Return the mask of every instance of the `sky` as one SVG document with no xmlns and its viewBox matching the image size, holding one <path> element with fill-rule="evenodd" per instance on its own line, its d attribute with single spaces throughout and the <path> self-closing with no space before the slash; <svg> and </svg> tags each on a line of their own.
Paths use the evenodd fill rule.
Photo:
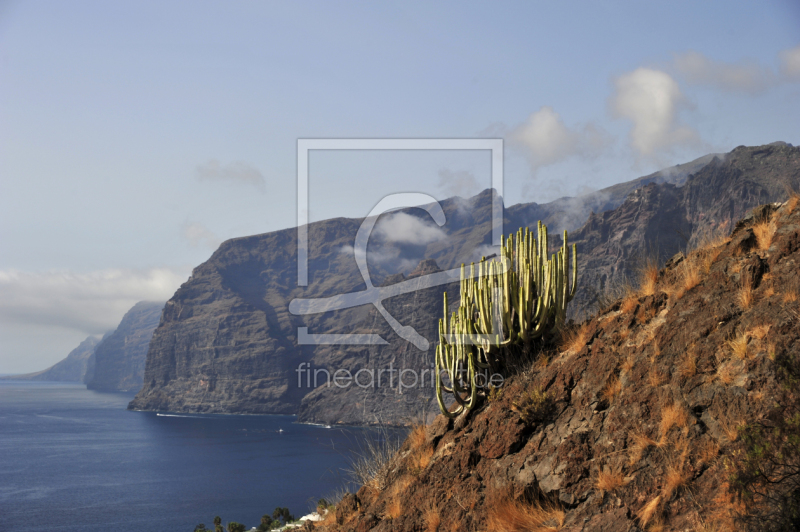
<svg viewBox="0 0 800 532">
<path fill-rule="evenodd" d="M 113 329 L 126 311 L 138 300 L 165 300 L 226 239 L 292 227 L 296 224 L 297 139 L 305 138 L 502 138 L 504 142 L 504 193 L 506 205 L 578 195 L 715 152 L 779 141 L 800 145 L 800 3 L 794 1 L 550 2 L 93 2 L 0 1 L 0 373 L 34 372 L 58 361 L 87 336 Z M 364 217 L 383 196 L 396 192 L 425 192 L 436 198 L 470 196 L 490 186 L 490 164 L 486 152 L 314 152 L 309 157 L 309 218 Z"/>
</svg>

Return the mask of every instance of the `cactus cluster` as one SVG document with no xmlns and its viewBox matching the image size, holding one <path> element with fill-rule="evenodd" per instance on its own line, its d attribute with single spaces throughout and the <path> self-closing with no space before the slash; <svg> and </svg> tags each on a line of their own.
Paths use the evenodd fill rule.
<svg viewBox="0 0 800 532">
<path fill-rule="evenodd" d="M 502 240 L 500 256 L 488 262 L 485 257 L 477 264 L 472 263 L 467 271 L 465 264 L 461 266 L 460 302 L 456 312 L 449 313 L 447 293 L 444 294 L 444 318 L 439 321 L 439 343 L 436 349 L 436 394 L 441 411 L 450 418 L 475 406 L 479 384 L 475 379 L 480 371 L 496 367 L 495 362 L 512 347 L 520 346 L 545 334 L 555 332 L 565 321 L 567 305 L 574 297 L 577 285 L 577 250 L 573 243 L 571 273 L 569 268 L 570 256 L 566 230 L 561 249 L 548 258 L 547 228 L 539 221 L 537 239 L 527 227 Z M 447 409 L 443 397 L 444 392 L 453 394 L 458 405 L 452 412 Z M 443 377 L 449 381 L 450 387 L 445 384 Z"/>
</svg>

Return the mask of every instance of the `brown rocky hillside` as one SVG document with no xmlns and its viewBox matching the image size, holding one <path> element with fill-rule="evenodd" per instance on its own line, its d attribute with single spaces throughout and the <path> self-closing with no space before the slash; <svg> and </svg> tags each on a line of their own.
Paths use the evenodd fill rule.
<svg viewBox="0 0 800 532">
<path fill-rule="evenodd" d="M 737 530 L 736 512 L 753 510 L 729 491 L 732 476 L 744 461 L 743 427 L 774 416 L 776 401 L 786 397 L 778 361 L 800 359 L 800 208 L 796 195 L 786 203 L 762 206 L 739 223 L 730 236 L 707 240 L 691 254 L 674 256 L 663 270 L 643 270 L 640 285 L 568 335 L 560 347 L 546 347 L 538 358 L 474 410 L 452 422 L 440 415 L 431 425 L 415 429 L 388 470 L 385 483 L 373 482 L 344 498 L 317 530 L 340 531 L 612 531 L 657 530 L 666 531 Z"/>
</svg>

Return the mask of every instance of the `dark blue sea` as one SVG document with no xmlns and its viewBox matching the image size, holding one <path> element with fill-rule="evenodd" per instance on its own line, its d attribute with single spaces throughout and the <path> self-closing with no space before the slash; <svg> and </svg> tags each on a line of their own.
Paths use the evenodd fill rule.
<svg viewBox="0 0 800 532">
<path fill-rule="evenodd" d="M 224 522 L 239 521 L 250 527 L 258 525 L 263 514 L 272 512 L 275 507 L 288 507 L 296 517 L 306 514 L 319 498 L 331 494 L 343 485 L 353 451 L 361 450 L 366 437 L 379 437 L 373 430 L 354 428 L 328 428 L 297 424 L 292 416 L 159 415 L 125 410 L 133 395 L 92 392 L 77 384 L 0 382 L 0 530 L 105 532 L 114 531 L 191 532 L 199 522 L 211 527 L 214 516 L 219 514 Z"/>
</svg>

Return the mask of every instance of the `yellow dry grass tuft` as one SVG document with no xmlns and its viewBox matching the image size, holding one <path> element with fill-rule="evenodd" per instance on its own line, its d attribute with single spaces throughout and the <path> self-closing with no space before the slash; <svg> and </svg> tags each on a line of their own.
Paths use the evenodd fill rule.
<svg viewBox="0 0 800 532">
<path fill-rule="evenodd" d="M 732 443 L 738 440 L 739 436 L 739 428 L 742 424 L 741 422 L 731 419 L 727 417 L 722 417 L 724 418 L 719 419 L 718 422 L 722 431 L 727 439 Z"/>
<path fill-rule="evenodd" d="M 562 334 L 559 348 L 561 352 L 578 352 L 585 346 L 589 339 L 589 322 L 585 322 L 579 326 L 566 329 Z"/>
<path fill-rule="evenodd" d="M 620 312 L 624 314 L 630 313 L 634 311 L 638 304 L 638 298 L 634 295 L 630 295 L 625 298 L 622 302 L 620 308 Z"/>
<path fill-rule="evenodd" d="M 661 369 L 656 366 L 652 366 L 648 374 L 648 382 L 649 386 L 655 388 L 659 387 L 667 382 L 668 377 Z"/>
<path fill-rule="evenodd" d="M 626 357 L 622 363 L 621 368 L 621 372 L 624 374 L 629 374 L 635 366 L 635 357 L 633 352 Z"/>
<path fill-rule="evenodd" d="M 750 338 L 747 333 L 742 332 L 732 339 L 727 342 L 727 346 L 735 357 L 741 360 L 748 360 L 748 345 Z"/>
<path fill-rule="evenodd" d="M 414 424 L 409 434 L 408 438 L 411 450 L 415 450 L 423 446 L 426 442 L 426 426 L 422 424 Z"/>
<path fill-rule="evenodd" d="M 709 464 L 718 457 L 720 448 L 719 444 L 711 438 L 706 438 L 699 446 L 697 452 L 697 456 L 701 463 L 705 464 Z"/>
<path fill-rule="evenodd" d="M 615 471 L 611 472 L 607 471 L 599 471 L 595 483 L 595 487 L 600 490 L 607 491 L 613 491 L 625 485 L 626 483 L 624 474 L 620 471 Z"/>
<path fill-rule="evenodd" d="M 658 279 L 659 270 L 657 258 L 654 256 L 648 256 L 645 260 L 641 267 L 639 269 L 639 292 L 641 296 L 648 296 L 654 294 Z"/>
<path fill-rule="evenodd" d="M 607 381 L 603 387 L 600 392 L 600 399 L 605 401 L 610 404 L 614 399 L 622 390 L 622 384 L 620 380 L 617 375 L 612 375 Z"/>
<path fill-rule="evenodd" d="M 753 328 L 748 331 L 748 335 L 752 337 L 760 340 L 766 337 L 772 325 L 767 324 L 763 324 Z"/>
<path fill-rule="evenodd" d="M 661 496 L 659 495 L 654 498 L 647 503 L 637 514 L 637 516 L 641 524 L 646 526 L 656 514 L 659 508 L 661 501 Z"/>
<path fill-rule="evenodd" d="M 773 296 L 775 294 L 775 290 L 774 287 L 771 286 L 766 289 L 765 288 L 764 294 L 763 294 L 765 298 L 769 298 Z"/>
<path fill-rule="evenodd" d="M 413 475 L 417 475 L 429 465 L 434 454 L 434 450 L 432 446 L 426 445 L 412 453 L 409 460 L 409 470 Z"/>
<path fill-rule="evenodd" d="M 678 372 L 681 377 L 688 378 L 694 376 L 697 370 L 697 356 L 694 348 L 692 345 L 681 358 L 678 368 Z"/>
<path fill-rule="evenodd" d="M 764 251 L 769 248 L 777 228 L 775 221 L 771 218 L 765 218 L 757 222 L 753 227 L 753 231 L 755 235 L 758 249 Z"/>
<path fill-rule="evenodd" d="M 662 490 L 663 497 L 665 501 L 669 501 L 674 493 L 686 484 L 690 477 L 683 469 L 681 464 L 669 464 L 664 477 L 664 484 Z"/>
<path fill-rule="evenodd" d="M 547 502 L 514 500 L 508 493 L 490 495 L 488 503 L 488 529 L 494 532 L 554 532 L 560 530 L 563 526 L 566 515 L 564 511 L 559 505 Z"/>
<path fill-rule="evenodd" d="M 783 304 L 784 303 L 789 303 L 796 302 L 799 298 L 797 291 L 793 289 L 791 289 L 785 293 L 782 299 Z"/>
<path fill-rule="evenodd" d="M 737 294 L 737 299 L 740 306 L 743 310 L 749 309 L 752 305 L 754 301 L 754 296 L 752 283 L 748 280 L 744 280 Z"/>
<path fill-rule="evenodd" d="M 628 448 L 629 462 L 632 465 L 638 462 L 641 458 L 644 451 L 650 447 L 657 446 L 659 443 L 643 433 L 633 433 L 631 436 L 633 440 L 633 444 Z"/>
<path fill-rule="evenodd" d="M 800 201 L 800 196 L 796 195 L 792 195 L 789 199 L 787 203 L 787 208 L 789 213 L 792 213 L 797 206 L 799 201 Z"/>
<path fill-rule="evenodd" d="M 660 433 L 662 437 L 667 435 L 670 429 L 674 426 L 679 428 L 683 431 L 688 430 L 688 414 L 685 408 L 678 404 L 674 403 L 662 409 L 661 419 L 659 425 Z"/>
<path fill-rule="evenodd" d="M 700 283 L 701 279 L 700 265 L 696 257 L 691 257 L 684 260 L 681 274 L 682 287 L 685 291 L 689 291 Z"/>
<path fill-rule="evenodd" d="M 716 376 L 719 381 L 726 385 L 729 385 L 735 381 L 741 374 L 742 369 L 741 366 L 733 361 L 731 361 L 721 365 L 718 367 Z"/>
<path fill-rule="evenodd" d="M 385 508 L 384 514 L 386 518 L 391 519 L 395 519 L 402 515 L 402 506 L 401 502 L 398 498 L 394 498 L 389 501 Z"/>
<path fill-rule="evenodd" d="M 441 518 L 439 510 L 437 506 L 431 504 L 423 513 L 423 521 L 425 524 L 425 532 L 438 532 L 441 522 Z"/>
</svg>

